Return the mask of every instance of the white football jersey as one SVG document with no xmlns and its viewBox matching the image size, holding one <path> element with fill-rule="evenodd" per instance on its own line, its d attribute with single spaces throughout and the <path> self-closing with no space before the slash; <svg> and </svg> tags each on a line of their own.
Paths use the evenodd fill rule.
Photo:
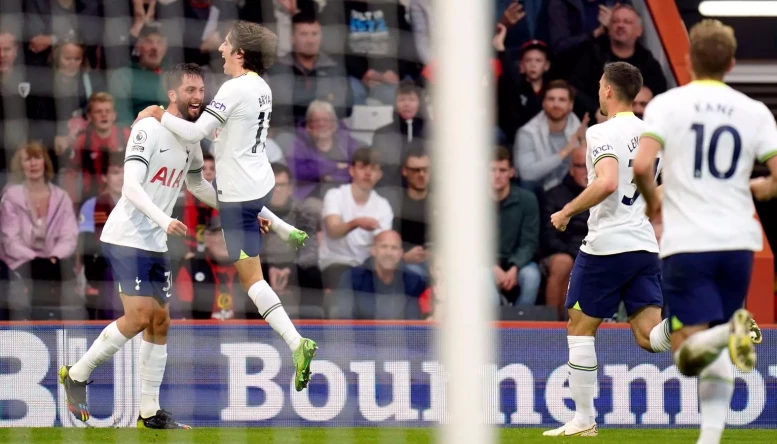
<svg viewBox="0 0 777 444">
<path fill-rule="evenodd" d="M 588 223 L 588 232 L 580 251 L 594 255 L 608 255 L 634 251 L 658 252 L 658 245 L 654 230 L 645 213 L 646 203 L 638 192 L 635 184 L 632 165 L 639 143 L 640 136 L 645 130 L 645 124 L 631 112 L 619 113 L 605 122 L 593 126 L 587 130 L 586 135 L 588 154 L 586 158 L 589 185 L 596 178 L 595 165 L 599 160 L 609 157 L 617 159 L 619 167 L 619 181 L 617 190 L 599 204 L 591 208 Z M 656 165 L 656 172 L 660 171 L 660 161 Z"/>
<path fill-rule="evenodd" d="M 265 149 L 272 109 L 272 91 L 264 80 L 255 73 L 249 72 L 225 82 L 218 91 L 213 101 L 205 108 L 205 112 L 215 117 L 219 122 L 214 147 L 214 153 L 217 175 L 216 184 L 219 201 L 227 202 L 243 202 L 261 198 L 268 194 L 274 186 L 275 180 Z"/>
<path fill-rule="evenodd" d="M 761 225 L 754 219 L 755 212 L 749 185 L 755 160 L 764 162 L 777 154 L 777 125 L 772 114 L 765 105 L 717 81 L 696 81 L 657 96 L 649 103 L 644 115 L 647 126 L 645 136 L 658 140 L 663 146 L 663 158 L 666 165 L 662 175 L 664 187 L 662 210 L 664 229 L 661 241 L 661 257 L 687 252 L 746 250 L 758 251 L 762 249 Z"/>
<path fill-rule="evenodd" d="M 136 123 L 133 127 L 125 154 L 125 163 L 135 161 L 144 163 L 148 167 L 146 177 L 141 186 L 151 199 L 153 203 L 169 216 L 172 212 L 188 172 L 203 168 L 202 153 L 198 143 L 186 145 L 153 118 L 146 118 Z M 167 252 L 167 233 L 158 225 L 139 210 L 123 195 L 109 215 L 100 238 L 102 242 L 156 252 Z"/>
</svg>

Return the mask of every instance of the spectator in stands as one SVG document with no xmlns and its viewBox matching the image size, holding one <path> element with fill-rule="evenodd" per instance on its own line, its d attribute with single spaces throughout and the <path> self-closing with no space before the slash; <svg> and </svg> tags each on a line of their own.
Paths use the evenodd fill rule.
<svg viewBox="0 0 777 444">
<path fill-rule="evenodd" d="M 350 135 L 348 129 L 339 124 L 334 108 L 330 102 L 316 100 L 310 103 L 306 115 L 305 126 L 298 129 L 297 137 L 292 145 L 290 164 L 293 176 L 296 180 L 295 197 L 300 200 L 310 196 L 320 198 L 330 189 L 350 181 L 349 166 L 354 153 L 358 147 L 358 143 Z"/>
<path fill-rule="evenodd" d="M 407 76 L 415 77 L 418 73 L 419 67 L 417 63 L 414 45 L 410 36 L 411 29 L 406 17 L 404 6 L 399 1 L 379 2 L 370 2 L 355 0 L 329 1 L 321 13 L 321 21 L 325 29 L 324 43 L 326 52 L 333 54 L 345 54 L 345 65 L 354 99 L 354 104 L 361 105 L 365 104 L 368 97 L 385 104 L 393 103 L 397 86 L 401 80 Z"/>
<path fill-rule="evenodd" d="M 564 80 L 555 80 L 548 83 L 543 93 L 542 105 L 543 111 L 535 116 L 525 125 L 518 130 L 513 151 L 521 181 L 533 183 L 527 187 L 547 190 L 561 182 L 569 169 L 569 156 L 575 148 L 585 143 L 585 134 L 589 117 L 585 116 L 582 123 L 572 112 L 576 91 Z"/>
<path fill-rule="evenodd" d="M 130 132 L 129 128 L 117 125 L 117 118 L 114 100 L 110 94 L 103 92 L 97 92 L 90 97 L 87 106 L 87 120 L 88 124 L 83 132 L 78 135 L 71 151 L 62 154 L 72 159 L 65 173 L 64 185 L 70 196 L 76 203 L 80 203 L 85 198 L 96 196 L 104 190 L 104 184 L 98 179 L 106 167 L 110 153 L 125 151 Z"/>
<path fill-rule="evenodd" d="M 376 130 L 373 138 L 372 145 L 380 157 L 384 172 L 384 176 L 379 185 L 381 187 L 396 187 L 402 184 L 401 168 L 403 159 L 406 155 L 410 145 L 414 140 L 419 139 L 422 144 L 426 134 L 424 118 L 420 115 L 421 95 L 421 89 L 411 80 L 404 80 L 399 84 L 394 101 L 394 118 L 393 122 Z"/>
<path fill-rule="evenodd" d="M 218 45 L 214 48 L 210 45 L 203 45 L 206 35 L 206 29 L 211 11 L 212 0 L 182 0 L 178 1 L 157 1 L 155 6 L 156 20 L 165 23 L 165 27 L 180 30 L 173 35 L 171 32 L 168 51 L 170 60 L 174 63 L 188 62 L 204 66 L 210 64 L 211 52 L 217 49 Z M 223 42 L 223 38 L 219 43 Z"/>
<path fill-rule="evenodd" d="M 187 234 L 186 245 L 187 243 L 188 252 L 186 259 L 190 259 L 195 256 L 200 257 L 205 253 L 206 248 L 204 235 L 206 228 L 209 224 L 212 218 L 218 215 L 218 211 L 212 208 L 203 202 L 195 198 L 188 190 L 184 190 L 183 215 L 183 220 L 186 226 L 191 229 L 191 235 Z M 209 183 L 213 183 L 215 176 L 215 158 L 210 154 L 203 154 L 203 176 Z"/>
<path fill-rule="evenodd" d="M 653 96 L 652 92 L 647 86 L 643 86 L 638 94 L 635 98 L 632 106 L 634 114 L 641 119 L 643 118 L 644 111 L 648 103 L 652 100 Z"/>
<path fill-rule="evenodd" d="M 308 106 L 311 102 L 318 99 L 325 100 L 333 104 L 338 120 L 346 117 L 350 112 L 352 98 L 345 69 L 327 54 L 321 52 L 322 28 L 316 15 L 312 13 L 300 13 L 293 16 L 292 51 L 281 57 L 268 73 L 268 80 L 273 92 L 273 119 L 272 123 L 275 128 L 296 127 L 304 122 Z"/>
<path fill-rule="evenodd" d="M 428 276 L 428 263 L 430 252 L 427 248 L 428 238 L 427 213 L 429 198 L 430 170 L 430 159 L 424 151 L 422 145 L 416 144 L 407 155 L 402 170 L 402 174 L 408 184 L 402 195 L 397 199 L 392 199 L 393 203 L 394 218 L 393 227 L 400 235 L 403 242 L 403 260 L 408 269 L 424 277 Z"/>
<path fill-rule="evenodd" d="M 497 98 L 498 124 L 507 137 L 507 142 L 513 145 L 516 132 L 532 118 L 542 111 L 542 93 L 546 82 L 545 78 L 550 66 L 547 44 L 538 40 L 531 40 L 521 45 L 519 53 L 519 63 L 515 63 L 512 52 L 506 51 L 504 43 L 507 30 L 503 25 L 499 24 L 497 33 L 492 40 L 492 45 L 497 52 L 503 71 L 497 82 Z"/>
<path fill-rule="evenodd" d="M 336 317 L 343 319 L 366 319 L 415 320 L 422 319 L 419 303 L 420 295 L 428 288 L 425 280 L 420 276 L 404 268 L 402 262 L 402 241 L 397 231 L 387 230 L 375 236 L 374 241 L 370 249 L 371 258 L 360 266 L 352 268 L 342 276 L 337 297 Z"/>
<path fill-rule="evenodd" d="M 312 236 L 300 250 L 294 251 L 287 243 L 274 233 L 269 233 L 265 239 L 266 244 L 262 256 L 263 275 L 268 277 L 269 285 L 280 295 L 288 295 L 295 286 L 320 290 L 322 286 L 320 272 L 318 268 L 318 244 L 316 236 Z M 288 223 L 307 233 L 316 233 L 320 230 L 321 212 L 321 205 L 313 200 L 308 200 L 300 202 L 293 198 L 292 194 L 290 170 L 283 164 L 272 164 L 275 180 L 275 187 L 270 201 L 267 207 L 279 217 Z"/>
<path fill-rule="evenodd" d="M 51 183 L 54 174 L 51 160 L 42 144 L 34 142 L 22 146 L 11 161 L 15 184 L 8 186 L 3 194 L 0 212 L 0 241 L 2 245 L 3 261 L 22 278 L 27 291 L 27 303 L 19 308 L 26 312 L 21 316 L 34 319 L 49 317 L 36 309 L 46 307 L 68 306 L 72 295 L 62 291 L 62 282 L 74 278 L 72 259 L 77 246 L 78 228 L 72 202 L 62 189 Z M 54 312 L 53 317 L 60 317 Z"/>
<path fill-rule="evenodd" d="M 551 47 L 555 58 L 559 63 L 557 73 L 562 77 L 566 77 L 569 73 L 578 57 L 580 50 L 607 33 L 615 2 L 608 0 L 548 0 L 548 15 Z M 630 0 L 619 0 L 618 3 L 630 3 Z"/>
<path fill-rule="evenodd" d="M 86 200 L 80 209 L 79 222 L 79 242 L 78 251 L 80 255 L 80 263 L 83 268 L 86 284 L 85 292 L 87 309 L 90 315 L 90 319 L 113 319 L 112 312 L 121 309 L 116 291 L 112 283 L 107 262 L 102 255 L 101 246 L 99 240 L 104 226 L 109 216 L 122 194 L 124 166 L 124 154 L 120 152 L 113 152 L 110 156 L 107 164 L 102 173 L 102 181 L 105 185 L 104 191 L 99 195 Z"/>
<path fill-rule="evenodd" d="M 627 62 L 640 69 L 646 86 L 655 94 L 663 93 L 667 88 L 667 83 L 660 65 L 648 49 L 638 42 L 643 30 L 640 16 L 632 6 L 626 4 L 616 5 L 613 10 L 608 34 L 599 38 L 581 52 L 577 65 L 569 77 L 571 82 L 578 89 L 578 101 L 576 105 L 580 115 L 584 112 L 595 113 L 597 122 L 605 121 L 606 117 L 599 112 L 598 96 L 599 82 L 606 63 L 621 61 Z"/>
<path fill-rule="evenodd" d="M 176 299 L 171 305 L 172 316 L 177 318 L 208 319 L 215 319 L 224 320 L 245 317 L 245 303 L 249 298 L 242 288 L 236 270 L 228 255 L 219 216 L 211 218 L 204 235 L 206 250 L 204 258 L 197 258 L 185 263 L 178 273 L 175 286 L 177 295 Z"/>
<path fill-rule="evenodd" d="M 49 88 L 41 90 L 38 85 L 33 81 L 23 65 L 17 62 L 17 57 L 19 53 L 19 46 L 16 35 L 7 29 L 0 29 L 0 187 L 4 186 L 6 179 L 8 159 L 13 156 L 17 147 L 27 142 L 28 128 L 34 128 L 36 137 L 44 139 L 49 139 L 46 135 L 50 133 L 53 139 L 53 133 L 47 121 L 50 121 L 50 111 L 54 106 L 50 97 L 45 99 L 45 93 Z"/>
<path fill-rule="evenodd" d="M 94 92 L 105 91 L 106 87 L 102 77 L 89 70 L 85 58 L 85 47 L 76 41 L 65 41 L 54 47 L 52 54 L 54 71 L 53 79 L 48 79 L 47 86 L 52 89 L 49 94 L 55 99 L 56 131 L 54 141 L 54 150 L 58 158 L 58 164 L 60 168 L 68 165 L 69 161 L 68 157 L 60 158 L 71 149 L 79 132 L 83 131 L 87 127 L 86 112 L 89 99 Z"/>
<path fill-rule="evenodd" d="M 535 305 L 541 278 L 539 267 L 534 260 L 539 244 L 539 210 L 536 197 L 530 192 L 511 182 L 514 170 L 510 163 L 510 157 L 507 149 L 500 146 L 497 151 L 495 160 L 491 163 L 493 187 L 493 198 L 498 204 L 498 262 L 493 268 L 496 283 L 508 303 L 519 305 Z"/>
<path fill-rule="evenodd" d="M 566 293 L 572 268 L 579 249 L 588 231 L 587 223 L 589 212 L 585 211 L 573 217 L 564 231 L 557 231 L 550 223 L 550 216 L 560 210 L 580 194 L 588 184 L 588 175 L 586 165 L 586 147 L 582 146 L 573 150 L 571 157 L 572 162 L 569 169 L 569 173 L 560 184 L 548 191 L 545 197 L 543 213 L 543 219 L 547 228 L 544 232 L 544 254 L 543 265 L 548 275 L 546 290 L 546 305 L 556 307 L 561 320 L 567 311 L 564 306 Z"/>
<path fill-rule="evenodd" d="M 328 191 L 324 199 L 322 216 L 323 220 L 323 232 L 319 255 L 319 265 L 322 272 L 324 289 L 329 290 L 336 288 L 343 273 L 352 267 L 361 265 L 370 255 L 370 246 L 378 233 L 391 228 L 394 216 L 393 212 L 387 200 L 373 190 L 382 173 L 378 157 L 371 148 L 361 148 L 354 153 L 349 170 L 353 182 Z"/>
<path fill-rule="evenodd" d="M 131 124 L 139 112 L 149 106 L 167 102 L 166 90 L 163 86 L 162 68 L 167 52 L 167 40 L 163 33 L 161 25 L 156 24 L 147 24 L 143 27 L 136 45 L 139 58 L 131 66 L 117 69 L 109 78 L 109 89 L 116 102 L 119 123 Z"/>
<path fill-rule="evenodd" d="M 51 49 L 64 40 L 78 39 L 93 47 L 100 45 L 103 39 L 104 22 L 101 18 L 101 2 L 97 0 L 46 0 L 25 1 L 25 20 L 26 40 L 28 44 L 26 59 L 26 63 L 41 66 L 47 65 L 51 54 Z"/>
<path fill-rule="evenodd" d="M 420 60 L 424 65 L 428 65 L 433 59 L 431 40 L 431 33 L 432 27 L 431 23 L 432 13 L 432 9 L 431 0 L 410 0 L 410 16 L 415 46 Z"/>
</svg>

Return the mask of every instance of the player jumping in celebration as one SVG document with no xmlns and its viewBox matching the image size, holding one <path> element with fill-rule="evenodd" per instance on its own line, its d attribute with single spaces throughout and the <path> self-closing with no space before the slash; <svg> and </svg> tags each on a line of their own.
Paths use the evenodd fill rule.
<svg viewBox="0 0 777 444">
<path fill-rule="evenodd" d="M 133 127 L 126 151 L 122 196 L 108 218 L 100 239 L 114 279 L 117 283 L 125 314 L 107 326 L 77 363 L 59 370 L 60 381 L 65 387 L 68 408 L 81 422 L 89 419 L 86 388 L 88 377 L 97 366 L 111 357 L 130 339 L 143 331 L 143 339 L 140 349 L 141 401 L 138 427 L 159 429 L 190 428 L 176 422 L 170 413 L 159 407 L 159 393 L 167 358 L 167 336 L 170 320 L 168 303 L 172 289 L 171 270 L 167 256 L 167 235 L 184 236 L 188 230 L 183 223 L 170 217 L 185 177 L 188 190 L 196 197 L 212 207 L 217 205 L 215 189 L 202 177 L 203 158 L 199 144 L 185 144 L 153 119 L 143 119 Z M 168 91 L 169 112 L 192 121 L 198 118 L 203 109 L 204 83 L 200 67 L 194 64 L 178 64 L 165 74 L 165 84 Z"/>
<path fill-rule="evenodd" d="M 214 99 L 196 122 L 188 122 L 154 106 L 146 108 L 137 118 L 154 117 L 166 128 L 188 142 L 197 142 L 219 130 L 215 140 L 215 155 L 219 209 L 228 252 L 238 272 L 241 283 L 263 317 L 285 341 L 291 350 L 295 367 L 295 388 L 298 392 L 306 387 L 310 378 L 310 364 L 318 348 L 314 341 L 301 337 L 289 318 L 275 292 L 263 277 L 259 259 L 262 243 L 257 215 L 269 219 L 274 230 L 291 243 L 302 244 L 308 235 L 295 229 L 264 208 L 269 201 L 275 183 L 273 173 L 265 152 L 265 146 L 272 109 L 272 92 L 261 76 L 275 61 L 277 36 L 266 28 L 250 22 L 237 22 L 231 29 L 219 49 L 225 61 L 224 72 L 232 77 L 221 86 Z"/>
<path fill-rule="evenodd" d="M 607 121 L 593 126 L 586 131 L 588 185 L 580 195 L 551 217 L 551 222 L 556 229 L 563 231 L 572 216 L 589 209 L 588 232 L 573 266 L 565 305 L 568 309 L 569 385 L 576 408 L 574 419 L 559 428 L 544 432 L 545 436 L 594 436 L 598 435 L 594 397 L 597 374 L 597 359 L 595 349 L 595 335 L 604 318 L 612 317 L 624 302 L 634 336 L 639 346 L 651 352 L 669 351 L 670 346 L 668 325 L 661 315 L 663 301 L 660 288 L 660 265 L 655 232 L 644 212 L 645 205 L 632 181 L 632 162 L 645 124 L 632 113 L 632 102 L 641 89 L 643 80 L 638 69 L 624 61 L 606 64 L 600 83 L 599 100 L 602 114 L 608 117 Z"/>
<path fill-rule="evenodd" d="M 745 372 L 754 369 L 756 358 L 753 344 L 761 342 L 760 330 L 754 327 L 751 314 L 742 308 L 749 288 L 755 251 L 763 249 L 760 224 L 755 220 L 751 189 L 758 199 L 767 199 L 777 194 L 777 126 L 769 108 L 722 83 L 725 74 L 733 68 L 737 42 L 732 29 L 716 20 L 704 20 L 691 28 L 689 61 L 693 82 L 655 97 L 644 112 L 647 129 L 642 136 L 634 168 L 637 184 L 647 203 L 648 216 L 663 223 L 661 254 L 663 261 L 663 292 L 668 305 L 672 331 L 671 340 L 675 363 L 682 375 L 699 377 L 698 388 L 701 417 L 701 432 L 697 444 L 720 443 L 734 388 L 733 365 Z M 663 172 L 663 196 L 656 195 L 652 179 L 652 163 L 662 149 L 666 167 Z M 756 158 L 767 164 L 772 174 L 768 179 L 750 179 Z"/>
</svg>

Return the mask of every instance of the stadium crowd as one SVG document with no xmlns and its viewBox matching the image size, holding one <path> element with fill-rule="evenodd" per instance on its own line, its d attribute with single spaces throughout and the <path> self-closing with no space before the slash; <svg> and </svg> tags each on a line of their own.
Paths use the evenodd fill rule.
<svg viewBox="0 0 777 444">
<path fill-rule="evenodd" d="M 266 150 L 277 182 L 269 209 L 312 236 L 305 246 L 296 252 L 270 233 L 262 257 L 264 275 L 292 317 L 362 319 L 432 319 L 442 280 L 435 265 L 429 231 L 431 159 L 426 147 L 433 107 L 426 89 L 435 79 L 430 30 L 434 17 L 429 0 L 2 0 L 0 8 L 0 184 L 3 188 L 0 220 L 0 319 L 115 319 L 122 308 L 99 244 L 101 229 L 122 192 L 124 151 L 133 119 L 145 106 L 167 102 L 161 76 L 166 67 L 185 60 L 206 68 L 206 104 L 225 79 L 217 50 L 230 23 L 239 18 L 271 27 L 279 36 L 277 63 L 265 78 L 273 90 L 272 124 Z M 564 233 L 550 226 L 550 217 L 586 187 L 585 129 L 604 118 L 598 111 L 598 82 L 606 62 L 626 61 L 641 69 L 645 84 L 633 107 L 638 116 L 653 96 L 665 91 L 668 84 L 654 55 L 641 42 L 641 17 L 627 0 L 495 0 L 492 67 L 497 95 L 493 147 L 492 182 L 498 225 L 497 255 L 490 273 L 495 283 L 483 303 L 547 307 L 553 318 L 564 318 L 563 304 L 571 268 L 587 229 L 587 213 L 575 216 Z M 190 228 L 188 237 L 168 239 L 176 287 L 170 310 L 174 318 L 205 319 L 258 318 L 229 263 L 218 214 L 183 190 L 174 214 Z M 208 141 L 202 141 L 206 180 L 219 181 Z"/>
</svg>

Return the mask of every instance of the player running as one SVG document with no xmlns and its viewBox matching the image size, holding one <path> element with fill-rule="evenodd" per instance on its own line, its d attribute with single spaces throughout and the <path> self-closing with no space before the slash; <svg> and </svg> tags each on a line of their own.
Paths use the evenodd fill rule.
<svg viewBox="0 0 777 444">
<path fill-rule="evenodd" d="M 597 436 L 596 412 L 594 406 L 594 397 L 597 378 L 597 359 L 595 349 L 595 335 L 603 319 L 612 317 L 618 310 L 620 302 L 624 302 L 634 336 L 639 346 L 651 352 L 669 351 L 670 345 L 668 324 L 661 316 L 662 298 L 660 287 L 660 266 L 655 232 L 644 212 L 645 204 L 633 184 L 632 163 L 645 124 L 631 112 L 632 103 L 642 86 L 642 77 L 638 69 L 624 61 L 606 64 L 600 83 L 599 96 L 601 112 L 610 119 L 586 131 L 587 151 L 588 186 L 580 195 L 551 217 L 551 222 L 556 229 L 563 231 L 572 216 L 589 209 L 588 233 L 573 266 L 566 302 L 570 319 L 568 327 L 569 367 L 569 385 L 576 408 L 574 419 L 559 428 L 544 432 L 545 436 Z M 658 161 L 652 171 L 657 175 Z"/>
<path fill-rule="evenodd" d="M 159 407 L 159 393 L 167 358 L 167 333 L 170 321 L 168 300 L 171 296 L 172 277 L 167 255 L 167 235 L 184 236 L 188 230 L 183 223 L 170 217 L 185 178 L 188 191 L 211 207 L 217 206 L 215 189 L 202 177 L 203 156 L 199 144 L 185 144 L 153 119 L 143 119 L 133 127 L 125 154 L 124 182 L 122 196 L 108 218 L 101 236 L 103 252 L 108 261 L 124 307 L 124 316 L 108 325 L 76 364 L 60 368 L 59 377 L 66 390 L 68 408 L 81 422 L 90 419 L 86 393 L 87 379 L 97 366 L 111 357 L 128 341 L 143 331 L 140 351 L 141 403 L 137 427 L 159 429 L 190 428 L 176 422 L 170 413 Z M 202 69 L 194 64 L 178 64 L 166 73 L 164 79 L 170 101 L 168 112 L 192 121 L 198 118 L 203 109 L 204 87 Z"/>
<path fill-rule="evenodd" d="M 754 252 L 762 249 L 761 229 L 754 216 L 751 188 L 757 198 L 766 199 L 777 194 L 777 124 L 766 106 L 723 84 L 724 75 L 733 68 L 737 42 L 732 29 L 716 20 L 704 20 L 692 28 L 690 34 L 690 65 L 693 82 L 655 97 L 643 114 L 648 128 L 643 134 L 634 167 L 637 184 L 646 201 L 650 218 L 663 221 L 664 232 L 661 241 L 661 255 L 663 259 L 663 293 L 668 303 L 672 332 L 671 337 L 674 360 L 681 374 L 700 377 L 698 386 L 701 416 L 701 433 L 697 443 L 720 443 L 734 388 L 733 364 L 742 371 L 752 371 L 756 358 L 753 344 L 761 341 L 760 330 L 751 333 L 752 317 L 743 307 L 750 283 Z M 661 150 L 667 166 L 663 173 L 663 199 L 656 195 L 652 179 L 652 163 Z M 771 172 L 770 178 L 750 181 L 755 159 L 767 164 Z"/>
<path fill-rule="evenodd" d="M 265 152 L 265 146 L 272 110 L 272 93 L 266 82 L 260 77 L 275 61 L 277 36 L 266 28 L 250 22 L 236 22 L 219 49 L 225 61 L 224 72 L 233 77 L 223 84 L 200 118 L 195 122 L 188 122 L 154 106 L 146 108 L 137 118 L 154 116 L 165 127 L 188 142 L 197 142 L 219 130 L 215 142 L 215 154 L 219 208 L 228 253 L 238 272 L 242 285 L 258 308 L 262 316 L 285 341 L 292 352 L 295 369 L 295 390 L 300 391 L 306 387 L 310 378 L 310 364 L 318 349 L 315 342 L 300 336 L 285 311 L 277 295 L 262 275 L 259 256 L 262 244 L 257 215 L 267 218 L 276 232 L 291 243 L 301 245 L 307 238 L 307 234 L 290 226 L 264 208 L 269 201 L 275 183 L 274 176 Z"/>
</svg>

